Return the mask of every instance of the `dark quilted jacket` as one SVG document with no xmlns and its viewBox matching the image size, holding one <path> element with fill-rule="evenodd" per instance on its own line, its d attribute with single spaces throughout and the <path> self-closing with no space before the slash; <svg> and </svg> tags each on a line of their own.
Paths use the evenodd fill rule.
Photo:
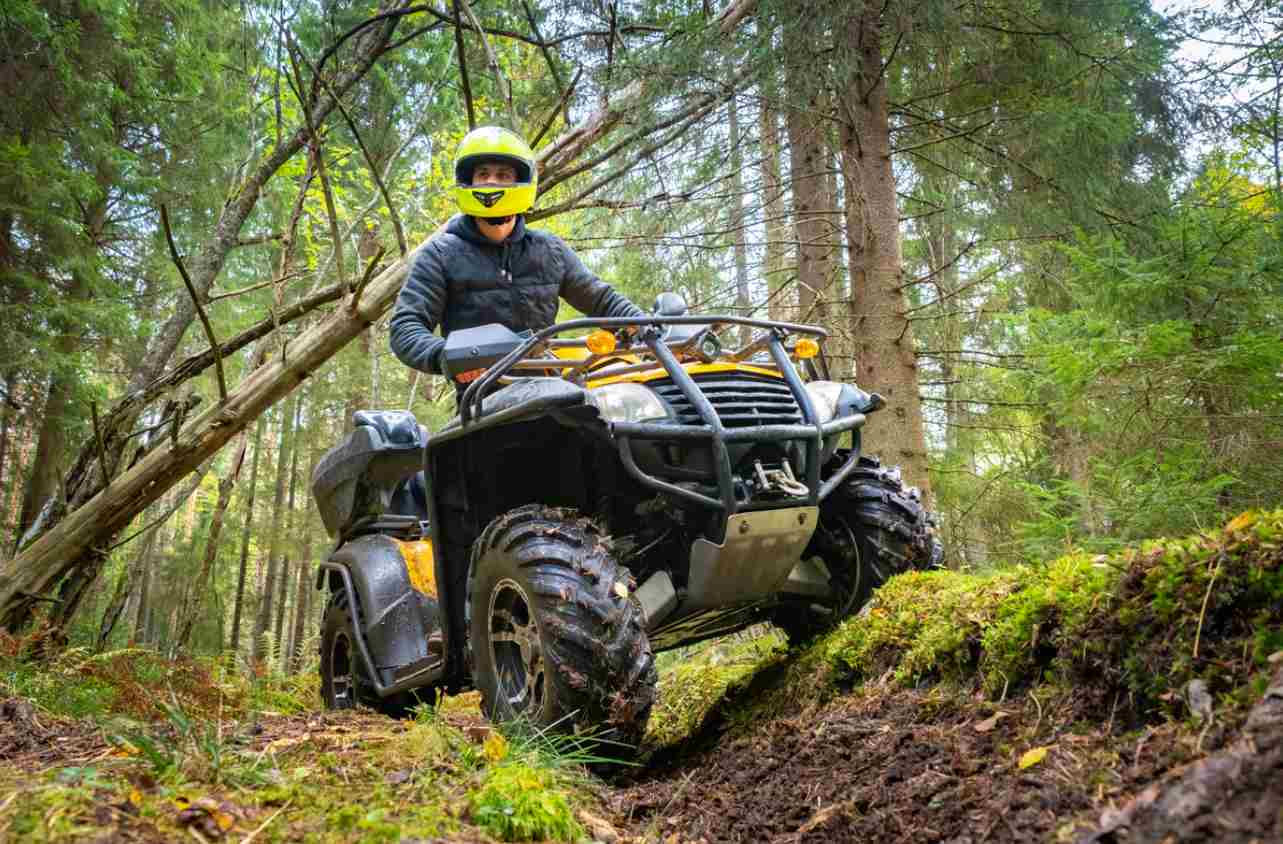
<svg viewBox="0 0 1283 844">
<path fill-rule="evenodd" d="M 482 235 L 471 217 L 457 214 L 449 223 L 445 233 L 432 239 L 419 253 L 398 298 L 390 326 L 391 348 L 402 362 L 418 370 L 440 373 L 438 355 L 450 331 L 498 322 L 515 331 L 546 328 L 555 322 L 559 297 L 589 316 L 612 317 L 642 315 L 636 306 L 590 272 L 563 240 L 546 232 L 527 229 L 523 217 L 518 217 L 514 230 L 502 244 L 494 244 Z M 442 337 L 432 334 L 439 324 Z"/>
</svg>

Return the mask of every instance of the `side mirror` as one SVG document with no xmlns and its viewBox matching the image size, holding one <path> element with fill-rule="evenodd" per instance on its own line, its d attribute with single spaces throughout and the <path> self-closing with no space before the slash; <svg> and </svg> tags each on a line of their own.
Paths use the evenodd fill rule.
<svg viewBox="0 0 1283 844">
<path fill-rule="evenodd" d="M 683 316 L 687 314 L 689 309 L 683 298 L 677 293 L 669 291 L 660 294 L 655 301 L 651 312 L 659 316 Z"/>
</svg>

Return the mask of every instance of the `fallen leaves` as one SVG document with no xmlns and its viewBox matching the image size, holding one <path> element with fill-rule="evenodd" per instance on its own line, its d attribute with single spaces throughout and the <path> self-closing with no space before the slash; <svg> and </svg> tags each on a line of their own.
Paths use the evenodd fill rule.
<svg viewBox="0 0 1283 844">
<path fill-rule="evenodd" d="M 1018 769 L 1024 770 L 1039 764 L 1046 758 L 1051 748 L 1050 746 L 1041 746 L 1032 748 L 1024 753 L 1020 758 L 1018 762 Z"/>
<path fill-rule="evenodd" d="M 193 801 L 181 796 L 172 801 L 179 810 L 176 820 L 181 826 L 192 829 L 206 839 L 218 839 L 234 828 L 238 819 L 244 818 L 243 812 L 239 808 L 227 801 L 220 802 L 204 796 Z"/>
</svg>

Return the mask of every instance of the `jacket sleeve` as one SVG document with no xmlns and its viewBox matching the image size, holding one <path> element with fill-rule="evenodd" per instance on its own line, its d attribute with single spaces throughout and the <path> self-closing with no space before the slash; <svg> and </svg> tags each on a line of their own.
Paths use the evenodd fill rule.
<svg viewBox="0 0 1283 844">
<path fill-rule="evenodd" d="M 444 346 L 444 339 L 433 333 L 443 319 L 447 297 L 447 286 L 442 253 L 437 243 L 430 243 L 420 251 L 398 296 L 394 312 L 390 322 L 390 343 L 393 353 L 407 366 L 421 371 L 440 374 L 440 354 Z"/>
<path fill-rule="evenodd" d="M 570 247 L 558 238 L 554 242 L 554 247 L 562 251 L 564 272 L 560 287 L 560 296 L 582 313 L 596 317 L 622 317 L 641 316 L 645 313 L 628 299 L 592 273 Z"/>
</svg>

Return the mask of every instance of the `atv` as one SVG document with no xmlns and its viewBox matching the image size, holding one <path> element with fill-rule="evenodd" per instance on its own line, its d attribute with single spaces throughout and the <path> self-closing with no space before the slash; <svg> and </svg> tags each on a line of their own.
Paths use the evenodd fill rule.
<svg viewBox="0 0 1283 844">
<path fill-rule="evenodd" d="M 442 367 L 461 392 L 457 416 L 431 435 L 406 411 L 357 412 L 353 432 L 319 461 L 312 478 L 313 497 L 337 546 L 318 571 L 317 587 L 330 593 L 322 624 L 320 667 L 324 704 L 332 709 L 365 705 L 394 716 L 443 692 L 476 688 L 491 720 L 525 719 L 543 728 L 604 731 L 630 742 L 641 737 L 656 693 L 655 654 L 771 620 L 793 640 L 809 638 L 856 612 L 890 575 L 938 563 L 939 546 L 917 490 L 903 486 L 899 471 L 860 453 L 860 426 L 885 403 L 879 395 L 827 379 L 819 327 L 732 316 L 690 316 L 680 296 L 663 294 L 651 315 L 634 318 L 581 318 L 519 335 L 498 324 L 456 331 L 446 339 Z"/>
</svg>

